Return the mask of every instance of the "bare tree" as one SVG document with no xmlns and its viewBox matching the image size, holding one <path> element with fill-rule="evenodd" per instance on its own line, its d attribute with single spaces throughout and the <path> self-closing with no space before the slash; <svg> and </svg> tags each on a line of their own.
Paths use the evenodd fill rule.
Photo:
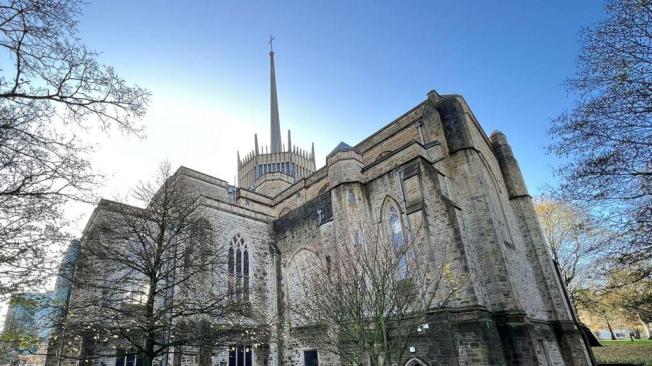
<svg viewBox="0 0 652 366">
<path fill-rule="evenodd" d="M 101 65 L 97 59 L 98 53 L 86 48 L 79 39 L 75 19 L 81 12 L 82 0 L 9 0 L 0 2 L 0 52 L 5 60 L 0 71 L 0 296 L 32 287 L 47 277 L 55 266 L 49 259 L 54 257 L 51 244 L 67 239 L 62 230 L 67 224 L 62 211 L 64 204 L 72 199 L 88 199 L 90 191 L 98 177 L 91 169 L 84 155 L 87 148 L 75 135 L 75 129 L 97 127 L 103 130 L 116 127 L 129 133 L 138 133 L 140 129 L 136 122 L 145 114 L 150 92 L 137 86 L 130 86 L 109 66 Z"/>
<path fill-rule="evenodd" d="M 81 255 L 75 278 L 76 294 L 71 301 L 71 307 L 63 338 L 67 341 L 77 338 L 81 340 L 82 346 L 78 353 L 83 360 L 103 355 L 114 355 L 121 350 L 133 353 L 144 360 L 144 366 L 150 366 L 156 357 L 164 356 L 173 347 L 177 350 L 187 347 L 210 350 L 222 340 L 232 336 L 236 327 L 243 334 L 253 332 L 264 333 L 259 324 L 250 325 L 240 320 L 257 317 L 242 287 L 228 285 L 227 269 L 227 247 L 215 243 L 215 232 L 197 194 L 186 184 L 182 177 L 171 175 L 169 164 L 163 164 L 154 184 L 142 184 L 134 191 L 134 196 L 147 207 L 141 208 L 113 202 L 104 202 L 106 214 L 95 219 L 87 237 L 83 238 Z"/>
<path fill-rule="evenodd" d="M 650 259 L 652 254 L 652 2 L 637 0 L 607 0 L 605 9 L 607 16 L 605 20 L 582 33 L 582 48 L 578 61 L 577 75 L 568 82 L 569 92 L 577 98 L 575 107 L 554 120 L 549 134 L 557 140 L 549 149 L 569 162 L 557 170 L 563 180 L 561 187 L 567 201 L 583 204 L 611 221 L 613 228 L 630 241 L 623 251 L 623 258 L 629 262 Z"/>
<path fill-rule="evenodd" d="M 428 322 L 436 312 L 446 306 L 449 299 L 466 280 L 462 277 L 454 278 L 453 271 L 444 264 L 428 263 L 425 249 L 410 238 L 393 238 L 374 228 L 369 227 L 359 232 L 353 240 L 341 243 L 334 247 L 316 250 L 306 257 L 304 267 L 289 275 L 298 279 L 290 290 L 296 294 L 290 305 L 291 324 L 295 327 L 311 326 L 323 328 L 318 337 L 319 344 L 340 357 L 341 364 L 365 365 L 370 359 L 373 365 L 392 365 L 401 360 L 407 351 L 409 341 L 416 335 L 429 327 Z"/>
</svg>

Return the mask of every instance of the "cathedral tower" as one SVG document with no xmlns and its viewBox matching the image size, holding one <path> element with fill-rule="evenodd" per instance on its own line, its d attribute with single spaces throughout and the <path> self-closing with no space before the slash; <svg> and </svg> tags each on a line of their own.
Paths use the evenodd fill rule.
<svg viewBox="0 0 652 366">
<path fill-rule="evenodd" d="M 274 196 L 299 180 L 313 173 L 316 169 L 315 157 L 313 144 L 310 152 L 292 145 L 291 138 L 291 133 L 288 129 L 287 146 L 282 144 L 275 72 L 274 53 L 272 46 L 273 36 L 269 40 L 270 48 L 270 131 L 271 140 L 269 147 L 263 146 L 259 148 L 257 135 L 254 135 L 254 149 L 241 159 L 238 152 L 238 184 L 240 188 L 249 189 L 270 196 Z"/>
</svg>

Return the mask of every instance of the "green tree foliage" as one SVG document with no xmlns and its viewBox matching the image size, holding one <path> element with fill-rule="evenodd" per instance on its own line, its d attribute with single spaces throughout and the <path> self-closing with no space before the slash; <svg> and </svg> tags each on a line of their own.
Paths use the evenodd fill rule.
<svg viewBox="0 0 652 366">
<path fill-rule="evenodd" d="M 587 297 L 585 291 L 588 286 L 598 287 L 601 280 L 611 266 L 610 257 L 606 255 L 618 241 L 618 236 L 602 226 L 602 222 L 593 216 L 587 211 L 577 206 L 557 198 L 543 197 L 535 200 L 535 209 L 553 258 L 559 264 L 563 282 L 569 292 L 573 304 L 577 307 L 581 307 L 584 301 L 592 301 L 591 296 Z"/>
<path fill-rule="evenodd" d="M 610 275 L 608 283 L 608 292 L 613 298 L 618 307 L 624 310 L 628 317 L 632 322 L 641 324 L 645 329 L 648 337 L 652 336 L 647 324 L 652 322 L 652 283 L 647 274 L 650 269 L 642 269 L 635 267 L 628 270 L 621 270 L 615 271 Z"/>
</svg>

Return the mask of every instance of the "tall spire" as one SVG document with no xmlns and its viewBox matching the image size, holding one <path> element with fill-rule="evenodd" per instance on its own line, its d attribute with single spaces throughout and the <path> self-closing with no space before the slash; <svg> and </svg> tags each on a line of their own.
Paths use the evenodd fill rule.
<svg viewBox="0 0 652 366">
<path fill-rule="evenodd" d="M 272 44 L 274 37 L 270 36 L 269 46 L 270 44 L 270 70 L 271 92 L 271 113 L 270 117 L 271 131 L 271 152 L 276 153 L 281 152 L 282 148 L 279 113 L 277 97 L 276 80 L 275 76 L 274 57 L 273 45 Z"/>
</svg>

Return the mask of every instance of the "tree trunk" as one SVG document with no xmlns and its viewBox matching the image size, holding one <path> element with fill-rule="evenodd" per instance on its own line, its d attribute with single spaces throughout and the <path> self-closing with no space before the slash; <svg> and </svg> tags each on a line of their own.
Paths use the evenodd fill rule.
<svg viewBox="0 0 652 366">
<path fill-rule="evenodd" d="M 639 314 L 637 314 L 637 318 L 643 327 L 644 334 L 646 339 L 652 339 L 652 335 L 649 328 L 647 323 L 641 318 Z"/>
<path fill-rule="evenodd" d="M 617 340 L 617 339 L 614 333 L 611 325 L 609 321 L 607 316 L 605 316 L 605 320 L 611 336 L 612 341 L 613 340 Z"/>
<path fill-rule="evenodd" d="M 143 362 L 143 366 L 152 366 L 154 360 L 155 350 L 155 341 L 154 325 L 156 320 L 154 316 L 154 306 L 155 296 L 157 289 L 157 282 L 154 276 L 150 276 L 149 281 L 148 297 L 145 306 L 145 316 L 147 327 L 144 351 L 145 355 Z"/>
</svg>

